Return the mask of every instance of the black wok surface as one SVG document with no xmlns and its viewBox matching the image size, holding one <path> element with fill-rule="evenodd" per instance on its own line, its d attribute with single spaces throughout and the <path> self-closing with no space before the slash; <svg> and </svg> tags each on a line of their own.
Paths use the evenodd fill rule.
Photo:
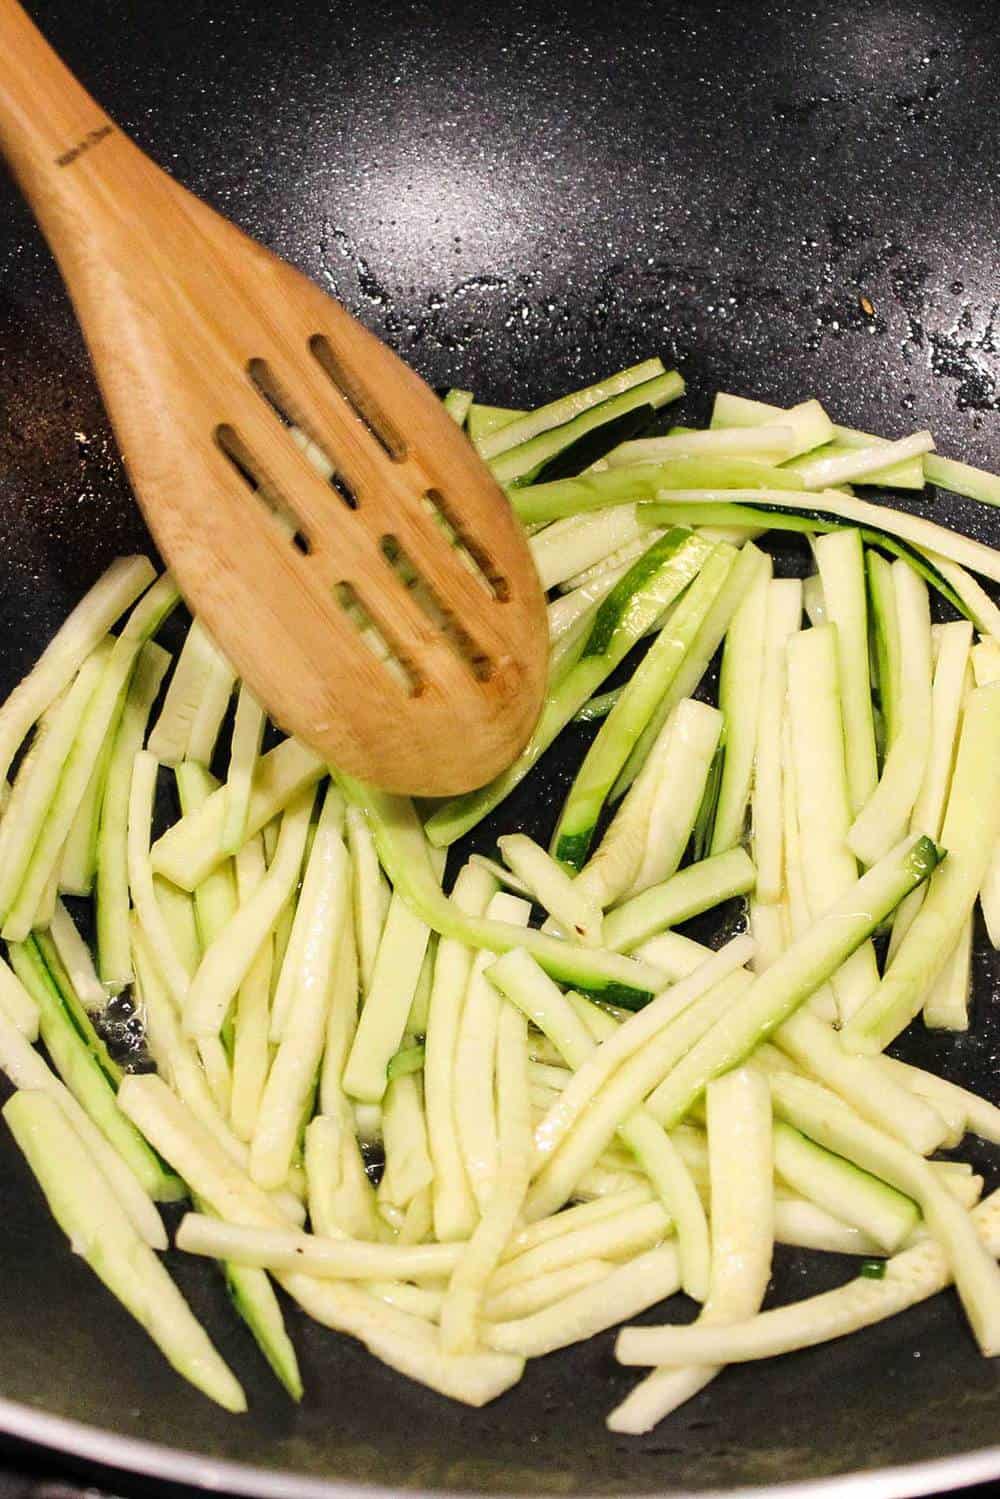
<svg viewBox="0 0 1000 1499">
<path fill-rule="evenodd" d="M 992 0 L 761 0 L 757 3 L 509 4 L 272 1 L 144 0 L 144 4 L 43 0 L 34 13 L 72 66 L 125 127 L 187 185 L 331 289 L 434 383 L 470 385 L 485 400 L 531 405 L 654 351 L 679 364 L 691 386 L 679 417 L 702 422 L 718 386 L 785 404 L 817 394 L 840 421 L 896 435 L 928 424 L 946 453 L 997 466 L 1000 290 L 997 282 L 1000 26 Z M 734 1369 L 645 1439 L 606 1434 L 602 1417 L 634 1379 L 611 1362 L 611 1335 L 532 1364 L 517 1390 L 481 1413 L 453 1406 L 393 1375 L 356 1346 L 288 1311 L 308 1391 L 298 1411 L 279 1393 L 210 1269 L 172 1255 L 170 1266 L 247 1388 L 252 1414 L 231 1419 L 183 1384 L 61 1240 L 12 1145 L 0 1138 L 0 1396 L 30 1408 L 194 1455 L 194 1464 L 44 1426 L 3 1405 L 0 1426 L 108 1461 L 227 1488 L 263 1489 L 290 1470 L 287 1494 L 304 1493 L 302 1480 L 440 1491 L 617 1495 L 794 1482 L 867 1471 L 871 1493 L 913 1493 L 999 1473 L 1000 1369 L 978 1356 L 951 1294 L 856 1338 L 779 1362 Z M 114 554 L 145 545 L 74 322 L 47 252 L 9 183 L 0 180 L 0 690 L 7 692 L 79 595 Z M 912 1038 L 903 1047 L 999 1099 L 996 970 L 978 941 L 975 1026 L 966 1037 Z M 503 817 L 546 834 L 570 760 L 557 751 Z M 783 1252 L 776 1263 L 775 1300 L 843 1281 L 847 1263 Z M 940 497 L 926 507 L 996 542 L 1000 523 L 992 513 Z M 877 1478 L 881 1469 L 974 1453 L 969 1465 Z M 994 1156 L 971 1140 L 966 1154 L 996 1179 Z"/>
</svg>

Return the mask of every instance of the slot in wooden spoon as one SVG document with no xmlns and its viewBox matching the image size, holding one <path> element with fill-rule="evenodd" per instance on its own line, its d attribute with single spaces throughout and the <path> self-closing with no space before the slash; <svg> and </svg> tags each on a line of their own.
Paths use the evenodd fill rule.
<svg viewBox="0 0 1000 1499">
<path fill-rule="evenodd" d="M 163 173 L 105 114 L 64 66 L 15 0 L 0 0 L 0 145 L 57 259 L 83 330 L 132 485 L 160 550 L 188 601 L 275 720 L 344 770 L 393 791 L 447 795 L 481 785 L 511 761 L 528 737 L 541 705 L 548 656 L 544 599 L 523 534 L 501 490 L 425 383 L 312 282 L 246 236 Z"/>
</svg>

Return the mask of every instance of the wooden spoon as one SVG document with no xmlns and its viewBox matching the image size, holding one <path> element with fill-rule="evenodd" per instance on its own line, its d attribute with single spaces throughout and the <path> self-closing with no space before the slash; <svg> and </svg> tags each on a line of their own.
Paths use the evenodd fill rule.
<svg viewBox="0 0 1000 1499">
<path fill-rule="evenodd" d="M 243 234 L 162 172 L 119 130 L 64 66 L 15 0 L 0 0 L 0 145 L 60 265 L 86 339 L 131 482 L 152 532 L 185 597 L 277 723 L 343 769 L 393 791 L 447 795 L 482 784 L 507 765 L 526 741 L 540 709 L 548 657 L 544 598 L 522 533 L 503 493 L 428 387 L 387 348 L 306 278 Z"/>
</svg>

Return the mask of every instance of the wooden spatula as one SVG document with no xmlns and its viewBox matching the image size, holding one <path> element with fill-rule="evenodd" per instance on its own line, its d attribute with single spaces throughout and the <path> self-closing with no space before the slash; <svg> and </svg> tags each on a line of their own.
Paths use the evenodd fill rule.
<svg viewBox="0 0 1000 1499">
<path fill-rule="evenodd" d="M 522 534 L 503 494 L 432 392 L 399 359 L 314 284 L 243 234 L 167 176 L 124 135 L 71 75 L 14 0 L 0 0 L 0 145 L 58 261 L 86 338 L 131 482 L 152 531 L 187 600 L 276 721 L 344 770 L 392 790 L 441 796 L 481 785 L 511 761 L 526 740 L 541 705 L 548 652 L 544 599 Z"/>
</svg>

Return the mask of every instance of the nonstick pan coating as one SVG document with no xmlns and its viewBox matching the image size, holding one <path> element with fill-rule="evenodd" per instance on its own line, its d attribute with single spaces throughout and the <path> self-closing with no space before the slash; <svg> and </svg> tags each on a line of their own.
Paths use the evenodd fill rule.
<svg viewBox="0 0 1000 1499">
<path fill-rule="evenodd" d="M 702 422 L 719 386 L 783 403 L 817 394 L 841 421 L 895 435 L 930 425 L 945 453 L 998 464 L 998 139 L 995 106 L 1000 30 L 992 0 L 763 0 L 759 3 L 509 4 L 430 3 L 150 0 L 140 5 L 44 0 L 35 15 L 99 99 L 180 180 L 331 289 L 434 383 L 470 386 L 486 401 L 533 404 L 654 351 L 679 364 L 691 384 L 683 417 Z M 634 1379 L 611 1361 L 611 1335 L 532 1364 L 518 1389 L 481 1413 L 454 1406 L 393 1375 L 352 1343 L 289 1313 L 308 1392 L 299 1411 L 277 1390 L 209 1268 L 172 1256 L 180 1282 L 247 1386 L 252 1414 L 231 1419 L 184 1385 L 59 1237 L 11 1144 L 0 1138 L 0 1395 L 41 1412 L 174 1450 L 172 1455 L 115 1444 L 2 1407 L 6 1428 L 106 1461 L 221 1487 L 264 1491 L 284 1469 L 293 1495 L 307 1478 L 345 1486 L 535 1494 L 654 1493 L 808 1481 L 867 1471 L 866 1493 L 911 1493 L 999 1474 L 1000 1369 L 978 1356 L 951 1294 L 858 1337 L 781 1361 L 731 1370 L 645 1439 L 609 1436 L 602 1417 Z M 0 687 L 7 692 L 85 587 L 113 555 L 145 545 L 79 338 L 46 249 L 7 183 L 0 190 Z M 996 972 L 979 941 L 974 1027 L 966 1037 L 914 1038 L 907 1049 L 997 1098 Z M 556 752 L 504 816 L 544 835 L 576 748 Z M 780 1253 L 773 1295 L 798 1296 L 845 1279 L 846 1263 Z M 940 497 L 926 507 L 996 542 L 1000 523 L 990 512 Z M 889 1475 L 880 1470 L 945 1458 L 961 1461 Z M 969 1142 L 993 1181 L 997 1161 Z"/>
</svg>

